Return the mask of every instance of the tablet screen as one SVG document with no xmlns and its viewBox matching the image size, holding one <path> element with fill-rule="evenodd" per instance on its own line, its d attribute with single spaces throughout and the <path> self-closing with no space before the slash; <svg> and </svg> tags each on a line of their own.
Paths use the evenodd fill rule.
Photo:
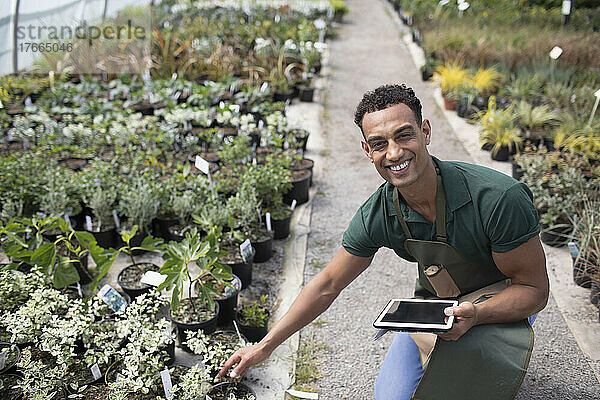
<svg viewBox="0 0 600 400">
<path fill-rule="evenodd" d="M 458 305 L 458 301 L 454 300 L 446 300 L 396 299 L 392 299 L 373 324 L 377 328 L 383 328 L 396 330 L 440 332 L 450 330 L 454 321 L 454 316 L 446 317 L 444 313 L 445 308 Z"/>
<path fill-rule="evenodd" d="M 381 322 L 396 322 L 413 323 L 436 324 L 445 324 L 445 318 L 444 309 L 450 305 L 447 303 L 422 303 L 397 301 L 390 307 L 388 311 L 381 320 Z"/>
</svg>

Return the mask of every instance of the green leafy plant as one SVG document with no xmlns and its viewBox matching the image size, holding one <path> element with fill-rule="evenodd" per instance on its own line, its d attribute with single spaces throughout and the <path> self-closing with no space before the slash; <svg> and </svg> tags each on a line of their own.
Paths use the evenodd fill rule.
<svg viewBox="0 0 600 400">
<path fill-rule="evenodd" d="M 254 327 L 262 327 L 267 324 L 269 315 L 267 307 L 267 295 L 262 295 L 258 301 L 254 301 L 249 305 L 245 305 L 240 308 L 239 313 L 241 318 L 240 321 L 242 324 Z"/>
<path fill-rule="evenodd" d="M 188 282 L 188 298 L 192 300 L 192 287 L 195 283 L 196 291 L 205 307 L 210 310 L 215 310 L 215 303 L 212 296 L 218 293 L 212 286 L 212 281 L 204 282 L 199 277 L 208 274 L 217 282 L 224 283 L 232 279 L 230 268 L 217 262 L 218 257 L 224 254 L 219 250 L 218 243 L 214 238 L 209 236 L 203 241 L 197 229 L 195 228 L 185 233 L 185 237 L 180 243 L 172 242 L 168 243 L 163 258 L 165 262 L 159 271 L 167 277 L 157 290 L 172 290 L 171 301 L 171 307 L 173 311 L 177 310 L 184 295 L 184 282 Z M 199 269 L 199 274 L 194 277 L 190 269 L 190 264 L 195 262 Z M 194 302 L 190 300 L 191 308 L 195 311 Z"/>
</svg>

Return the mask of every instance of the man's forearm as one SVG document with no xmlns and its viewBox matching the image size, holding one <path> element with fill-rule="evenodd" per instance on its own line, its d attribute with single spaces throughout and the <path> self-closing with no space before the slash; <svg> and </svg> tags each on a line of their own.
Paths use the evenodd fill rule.
<svg viewBox="0 0 600 400">
<path fill-rule="evenodd" d="M 515 322 L 528 317 L 538 312 L 544 308 L 547 302 L 548 292 L 542 288 L 518 284 L 513 284 L 492 298 L 481 303 L 475 304 L 476 314 L 476 325 L 493 323 Z"/>
</svg>

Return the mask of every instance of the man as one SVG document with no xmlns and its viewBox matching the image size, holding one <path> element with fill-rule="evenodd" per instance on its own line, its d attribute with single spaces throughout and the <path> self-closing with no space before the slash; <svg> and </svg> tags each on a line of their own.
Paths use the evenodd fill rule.
<svg viewBox="0 0 600 400">
<path fill-rule="evenodd" d="M 403 85 L 385 85 L 365 94 L 355 112 L 355 121 L 363 133 L 362 149 L 386 182 L 360 207 L 344 234 L 341 248 L 326 267 L 304 287 L 288 311 L 260 343 L 240 349 L 224 364 L 220 376 L 237 363 L 230 376 L 241 376 L 252 366 L 266 359 L 279 344 L 325 311 L 342 290 L 369 266 L 376 251 L 381 247 L 391 248 L 402 258 L 418 262 L 419 276 L 415 290 L 415 297 L 434 298 L 459 298 L 459 306 L 445 310 L 447 315 L 456 315 L 452 330 L 442 335 L 397 333 L 381 368 L 375 388 L 376 400 L 407 399 L 512 399 L 521 383 L 529 360 L 533 339 L 527 318 L 544 309 L 548 295 L 548 281 L 543 250 L 540 243 L 538 218 L 528 187 L 509 177 L 486 168 L 463 163 L 439 161 L 427 153 L 432 131 L 429 120 L 422 120 L 420 103 L 412 90 Z"/>
</svg>

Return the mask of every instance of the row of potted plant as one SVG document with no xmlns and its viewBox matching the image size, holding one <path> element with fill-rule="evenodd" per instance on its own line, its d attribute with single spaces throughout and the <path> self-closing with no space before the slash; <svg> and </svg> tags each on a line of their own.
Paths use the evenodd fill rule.
<svg viewBox="0 0 600 400">
<path fill-rule="evenodd" d="M 218 326 L 230 326 L 237 303 L 237 294 L 241 289 L 238 278 L 231 274 L 231 267 L 217 262 L 224 252 L 220 250 L 221 240 L 226 241 L 217 229 L 203 238 L 197 230 L 189 231 L 181 243 L 171 242 L 165 245 L 161 240 L 147 237 L 140 246 L 132 246 L 130 242 L 136 231 L 122 233 L 126 245 L 117 250 L 100 248 L 90 234 L 73 231 L 63 219 L 38 221 L 27 228 L 4 230 L 2 237 L 3 250 L 12 255 L 18 254 L 22 259 L 3 268 L 0 290 L 2 301 L 2 351 L 8 354 L 6 373 L 13 372 L 16 364 L 20 377 L 6 377 L 12 386 L 1 386 L 2 394 L 21 393 L 33 399 L 76 395 L 87 399 L 103 393 L 130 398 L 155 398 L 159 391 L 159 372 L 171 363 L 174 355 L 174 331 L 187 350 L 199 351 L 188 344 L 190 332 L 212 334 Z M 230 340 L 219 349 L 221 357 L 216 357 L 211 346 L 203 352 L 205 368 L 187 377 L 199 386 L 194 393 L 182 393 L 176 398 L 195 399 L 205 395 L 211 381 L 210 371 L 216 372 L 226 357 L 241 344 Z M 265 298 L 260 303 L 242 307 L 235 318 L 242 333 L 251 340 L 258 341 L 266 334 Z M 105 297 L 104 303 L 96 293 L 97 284 L 121 251 L 131 258 L 132 264 L 124 268 L 119 275 L 118 282 L 124 291 L 122 297 Z M 141 266 L 142 272 L 154 269 L 135 262 L 135 250 L 153 251 L 163 254 L 164 263 L 159 269 L 166 279 L 156 290 L 139 282 L 141 275 L 133 276 Z M 89 272 L 87 265 L 74 269 L 70 275 L 65 265 L 79 262 L 89 254 L 96 263 L 94 281 L 86 297 L 81 291 L 89 286 L 70 287 L 82 270 Z M 55 242 L 45 242 L 34 250 L 36 240 L 43 241 L 46 227 L 58 224 L 64 231 Z M 160 289 L 170 290 L 171 313 L 165 311 L 166 301 L 160 296 Z M 52 370 L 40 381 L 38 376 L 48 369 Z M 101 388 L 89 385 L 102 382 L 108 385 Z M 94 368 L 103 371 L 104 377 L 96 375 Z M 184 281 L 188 283 L 186 291 L 182 290 Z M 183 379 L 181 385 L 192 384 Z M 60 250 L 66 242 L 67 251 Z M 192 262 L 197 267 L 192 274 Z M 24 243 L 28 235 L 33 238 Z M 122 299 L 128 299 L 129 307 Z"/>
</svg>

